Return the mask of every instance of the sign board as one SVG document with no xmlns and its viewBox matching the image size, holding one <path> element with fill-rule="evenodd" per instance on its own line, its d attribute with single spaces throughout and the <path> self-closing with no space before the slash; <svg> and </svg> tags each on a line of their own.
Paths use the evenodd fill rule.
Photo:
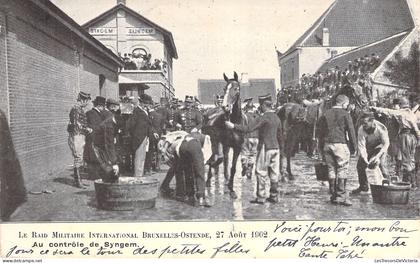
<svg viewBox="0 0 420 263">
<path fill-rule="evenodd" d="M 107 28 L 103 27 L 105 28 L 89 28 L 89 33 L 93 35 L 116 35 L 117 33 L 117 28 Z"/>
<path fill-rule="evenodd" d="M 136 35 L 134 36 L 143 35 L 152 35 L 156 33 L 155 29 L 153 28 L 144 28 L 130 27 L 132 28 L 127 28 L 127 31 L 128 35 Z"/>
</svg>

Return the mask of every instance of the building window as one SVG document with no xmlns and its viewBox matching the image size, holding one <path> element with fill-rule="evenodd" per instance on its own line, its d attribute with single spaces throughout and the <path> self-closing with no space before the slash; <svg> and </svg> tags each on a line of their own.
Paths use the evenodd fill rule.
<svg viewBox="0 0 420 263">
<path fill-rule="evenodd" d="M 106 97 L 106 94 L 104 86 L 106 78 L 105 77 L 103 74 L 100 74 L 99 77 L 99 95 L 105 97 Z"/>
<path fill-rule="evenodd" d="M 292 67 L 291 70 L 291 79 L 293 79 L 295 75 L 294 67 Z"/>
</svg>

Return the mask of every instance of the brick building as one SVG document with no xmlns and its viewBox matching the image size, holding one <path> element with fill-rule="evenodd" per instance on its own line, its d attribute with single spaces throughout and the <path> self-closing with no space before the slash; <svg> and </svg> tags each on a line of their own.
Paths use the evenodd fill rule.
<svg viewBox="0 0 420 263">
<path fill-rule="evenodd" d="M 100 94 L 107 97 L 118 98 L 118 71 L 123 65 L 120 59 L 48 0 L 0 0 L 0 108 L 7 114 L 15 147 L 21 164 L 26 183 L 29 184 L 51 172 L 63 169 L 73 162 L 67 142 L 68 134 L 66 129 L 69 119 L 68 115 L 71 107 L 75 102 L 79 91 L 88 92 L 95 96 Z"/>
<path fill-rule="evenodd" d="M 172 98 L 174 96 L 173 77 L 173 59 L 177 59 L 178 55 L 172 34 L 168 31 L 135 11 L 127 7 L 124 0 L 117 0 L 117 5 L 109 10 L 87 22 L 83 26 L 89 33 L 100 41 L 108 48 L 122 57 L 127 57 L 136 62 L 134 67 L 125 67 L 119 75 L 120 95 L 130 95 L 135 96 L 144 92 L 152 96 L 155 101 L 159 101 L 160 97 Z M 160 61 L 161 68 L 159 69 L 145 67 L 145 59 L 148 55 L 151 59 L 152 64 L 156 59 Z"/>
<path fill-rule="evenodd" d="M 275 102 L 276 94 L 275 79 L 248 79 L 247 74 L 243 73 L 241 77 L 241 97 L 242 101 L 247 98 L 253 97 L 253 103 L 258 103 L 258 96 L 270 94 Z M 223 90 L 226 84 L 226 81 L 222 79 L 198 79 L 198 98 L 203 105 L 208 106 L 214 105 L 215 100 L 217 95 L 223 94 Z"/>
<path fill-rule="evenodd" d="M 337 66 L 344 68 L 350 60 L 374 53 L 380 56 L 381 64 L 372 75 L 375 90 L 385 92 L 390 89 L 399 87 L 385 80 L 380 72 L 384 70 L 385 64 L 397 50 L 406 49 L 418 36 L 418 29 L 413 10 L 414 0 L 336 0 L 315 22 L 286 52 L 277 54 L 280 68 L 281 88 L 294 87 L 299 84 L 302 74 L 312 74 L 325 71 L 325 69 Z"/>
</svg>

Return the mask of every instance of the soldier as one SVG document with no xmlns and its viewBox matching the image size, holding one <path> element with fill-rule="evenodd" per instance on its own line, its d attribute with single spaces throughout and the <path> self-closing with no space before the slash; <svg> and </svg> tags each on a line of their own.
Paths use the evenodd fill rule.
<svg viewBox="0 0 420 263">
<path fill-rule="evenodd" d="M 176 126 L 181 127 L 181 129 L 189 133 L 197 132 L 201 129 L 202 123 L 202 117 L 201 113 L 197 110 L 193 108 L 194 98 L 191 96 L 186 95 L 185 101 L 184 108 L 179 111 L 178 112 L 175 117 L 175 122 L 174 120 Z"/>
<path fill-rule="evenodd" d="M 399 123 L 398 144 L 398 150 L 397 157 L 400 162 L 401 166 L 401 172 L 403 176 L 402 178 L 404 182 L 410 182 L 413 188 L 415 188 L 417 184 L 416 180 L 415 167 L 415 154 L 416 148 L 420 139 L 420 133 L 419 129 L 417 125 L 417 119 L 413 112 L 411 111 L 409 101 L 405 96 L 400 99 L 400 110 L 395 110 L 383 108 L 376 107 L 372 107 L 372 109 L 389 117 L 395 117 Z"/>
<path fill-rule="evenodd" d="M 247 176 L 248 179 L 250 179 L 254 171 L 255 157 L 257 153 L 258 137 L 258 131 L 253 131 L 245 134 L 245 139 L 244 143 L 242 147 L 241 157 L 242 169 L 242 176 Z M 252 98 L 248 98 L 244 100 L 246 104 L 244 108 L 244 112 L 246 117 L 246 123 L 251 126 L 254 125 L 259 116 L 256 112 L 256 109 L 252 102 Z"/>
<path fill-rule="evenodd" d="M 211 166 L 217 168 L 223 160 L 223 147 L 220 139 L 222 135 L 220 133 L 220 129 L 210 127 L 206 126 L 204 133 L 209 135 L 211 141 L 212 151 Z M 223 100 L 223 95 L 216 95 L 215 107 L 209 109 L 204 113 L 203 119 L 206 119 L 206 125 L 210 122 L 219 114 L 224 112 L 222 108 Z"/>
<path fill-rule="evenodd" d="M 114 103 L 112 100 L 109 105 L 110 109 L 110 114 L 105 120 L 100 123 L 94 133 L 92 146 L 93 152 L 99 167 L 100 172 L 99 174 L 103 181 L 112 183 L 118 180 L 119 168 L 117 162 L 118 160 L 115 147 L 116 131 L 118 126 L 117 125 L 116 119 L 113 113 L 119 109 L 119 103 Z"/>
<path fill-rule="evenodd" d="M 77 104 L 73 106 L 69 114 L 70 122 L 67 129 L 69 133 L 68 143 L 73 155 L 74 159 L 74 183 L 76 187 L 81 188 L 85 188 L 82 182 L 79 169 L 83 166 L 83 160 L 85 144 L 85 136 L 92 133 L 92 129 L 88 127 L 87 120 L 85 112 L 86 107 L 90 99 L 90 94 L 82 92 L 78 94 Z"/>
<path fill-rule="evenodd" d="M 257 177 L 257 198 L 250 203 L 259 204 L 263 204 L 267 201 L 273 203 L 278 203 L 278 191 L 279 169 L 279 148 L 282 138 L 282 128 L 280 120 L 272 108 L 272 102 L 271 95 L 267 95 L 265 96 L 260 96 L 259 101 L 262 114 L 256 121 L 253 126 L 247 125 L 240 125 L 234 124 L 229 121 L 225 122 L 227 128 L 249 133 L 258 129 L 259 142 L 257 148 L 258 149 L 255 172 Z M 270 180 L 270 184 L 269 197 L 266 191 L 267 181 Z"/>
<path fill-rule="evenodd" d="M 94 101 L 92 101 L 94 107 L 86 113 L 88 127 L 95 131 L 99 126 L 106 116 L 106 113 L 104 116 L 104 111 L 106 102 L 105 98 L 101 96 L 97 96 Z M 85 157 L 85 161 L 87 162 L 89 174 L 92 179 L 98 178 L 99 166 L 94 155 L 92 147 L 93 139 L 93 134 L 89 134 L 86 138 Z"/>
<path fill-rule="evenodd" d="M 347 96 L 343 95 L 339 95 L 336 99 L 335 104 L 332 108 L 326 111 L 319 121 L 318 126 L 318 132 L 320 140 L 320 146 L 323 151 L 328 167 L 328 172 L 331 196 L 330 201 L 334 204 L 338 204 L 346 206 L 351 206 L 352 204 L 349 200 L 346 188 L 350 156 L 350 154 L 355 154 L 357 142 L 354 127 L 351 116 L 346 110 L 349 104 L 349 100 Z M 346 141 L 348 137 L 350 141 Z"/>
<path fill-rule="evenodd" d="M 162 134 L 165 134 L 167 130 L 170 125 L 170 106 L 167 98 L 166 97 L 162 97 L 160 100 L 160 106 L 155 109 L 157 113 L 159 113 L 162 117 L 164 121 L 162 130 Z"/>
<path fill-rule="evenodd" d="M 169 116 L 168 117 L 168 122 L 167 131 L 171 132 L 176 130 L 174 121 L 178 111 L 178 99 L 176 98 L 172 98 L 168 111 Z"/>
<path fill-rule="evenodd" d="M 162 107 L 158 104 L 154 106 L 154 109 L 149 109 L 149 116 L 154 132 L 158 134 L 159 138 L 164 134 L 165 124 L 166 118 L 157 110 Z M 157 152 L 158 139 L 156 139 L 152 136 L 150 139 L 150 165 L 152 170 L 157 172 L 160 168 L 158 155 Z"/>
</svg>

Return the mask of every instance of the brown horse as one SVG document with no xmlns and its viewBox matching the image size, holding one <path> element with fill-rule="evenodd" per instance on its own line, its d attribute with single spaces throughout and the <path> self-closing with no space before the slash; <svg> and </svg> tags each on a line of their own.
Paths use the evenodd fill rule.
<svg viewBox="0 0 420 263">
<path fill-rule="evenodd" d="M 283 105 L 278 109 L 277 114 L 282 122 L 285 132 L 284 136 L 286 137 L 284 148 L 280 162 L 281 173 L 283 173 L 284 159 L 287 161 L 286 168 L 289 180 L 293 180 L 294 176 L 291 170 L 291 159 L 299 149 L 299 144 L 304 143 L 308 145 L 307 150 L 313 151 L 315 144 L 315 140 L 317 136 L 316 131 L 316 126 L 319 119 L 327 109 L 331 108 L 336 96 L 343 94 L 350 98 L 350 104 L 355 106 L 351 111 L 351 113 L 356 130 L 358 126 L 357 121 L 360 114 L 366 108 L 367 104 L 366 98 L 363 94 L 363 87 L 354 84 L 352 85 L 344 85 L 330 100 L 323 100 L 317 105 L 313 105 L 306 107 L 300 104 L 294 103 L 287 103 Z M 307 155 L 311 155 L 309 151 Z"/>
<path fill-rule="evenodd" d="M 223 109 L 220 110 L 214 113 L 211 118 L 207 121 L 204 128 L 205 132 L 216 138 L 212 141 L 221 142 L 223 146 L 223 153 L 224 175 L 230 194 L 233 199 L 238 198 L 233 188 L 234 179 L 236 171 L 236 166 L 238 159 L 244 140 L 244 135 L 237 131 L 231 130 L 226 128 L 225 123 L 228 120 L 233 123 L 238 124 L 243 124 L 243 120 L 241 108 L 240 85 L 237 73 L 234 71 L 234 78 L 230 79 L 224 74 L 223 75 L 227 85 L 224 88 L 224 92 Z M 233 148 L 233 154 L 230 172 L 229 169 L 229 150 Z M 212 175 L 210 168 L 207 181 L 207 186 L 209 186 Z"/>
</svg>

